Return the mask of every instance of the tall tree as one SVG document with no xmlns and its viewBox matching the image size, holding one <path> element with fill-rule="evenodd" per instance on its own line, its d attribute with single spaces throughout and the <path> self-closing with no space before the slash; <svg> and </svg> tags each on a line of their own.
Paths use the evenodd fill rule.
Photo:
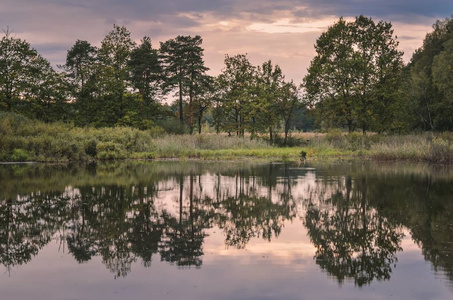
<svg viewBox="0 0 453 300">
<path fill-rule="evenodd" d="M 243 136 L 250 120 L 250 116 L 247 113 L 249 109 L 251 100 L 253 96 L 253 87 L 256 86 L 255 79 L 256 68 L 250 63 L 246 55 L 240 54 L 234 56 L 225 55 L 225 67 L 218 78 L 221 91 L 223 116 L 219 116 L 224 119 L 222 122 L 223 129 L 230 133 L 235 131 L 238 136 Z"/>
<path fill-rule="evenodd" d="M 63 67 L 67 73 L 67 77 L 70 79 L 72 87 L 74 88 L 74 96 L 78 97 L 79 96 L 85 94 L 86 87 L 87 83 L 92 75 L 93 71 L 94 64 L 96 60 L 97 53 L 97 49 L 88 42 L 87 41 L 77 40 L 70 50 L 68 50 L 66 59 L 66 63 Z"/>
<path fill-rule="evenodd" d="M 403 66 L 402 61 L 402 52 L 397 50 L 398 43 L 393 35 L 392 24 L 381 21 L 376 23 L 370 18 L 359 16 L 352 22 L 347 22 L 342 18 L 319 37 L 315 46 L 317 53 L 309 68 L 303 84 L 306 90 L 309 104 L 316 107 L 319 115 L 334 124 L 347 127 L 350 133 L 357 127 L 361 127 L 364 133 L 375 125 L 382 111 L 388 113 L 392 107 L 391 103 L 401 100 L 396 98 L 399 85 Z"/>
<path fill-rule="evenodd" d="M 278 65 L 274 66 L 270 60 L 262 64 L 258 69 L 256 74 L 257 88 L 257 95 L 254 107 L 252 109 L 253 112 L 257 112 L 258 119 L 264 129 L 267 129 L 269 133 L 269 140 L 272 145 L 274 141 L 274 130 L 280 125 L 279 104 L 283 97 L 283 87 L 285 84 L 285 79 L 281 69 Z"/>
<path fill-rule="evenodd" d="M 97 49 L 88 42 L 87 41 L 77 40 L 75 43 L 67 53 L 66 62 L 62 67 L 66 73 L 66 77 L 69 84 L 69 88 L 71 95 L 75 100 L 75 111 L 76 109 L 75 123 L 79 125 L 88 125 L 94 118 L 93 114 L 98 110 L 93 107 L 94 98 L 97 90 L 96 77 L 96 73 Z"/>
<path fill-rule="evenodd" d="M 64 75 L 55 71 L 47 60 L 40 56 L 34 61 L 31 71 L 31 77 L 29 81 L 29 88 L 23 92 L 24 101 L 29 102 L 29 108 L 23 111 L 23 114 L 48 122 L 60 120 L 65 120 L 69 118 L 68 99 L 68 84 L 64 77 Z"/>
<path fill-rule="evenodd" d="M 452 130 L 453 128 L 451 96 L 449 96 L 449 81 L 452 75 L 452 71 L 450 67 L 453 35 L 453 19 L 447 19 L 440 21 L 439 19 L 433 26 L 433 32 L 428 33 L 423 42 L 423 46 L 416 50 L 409 65 L 409 84 L 411 96 L 414 100 L 415 108 L 415 112 L 418 118 L 419 122 L 418 126 L 428 130 Z"/>
<path fill-rule="evenodd" d="M 11 32 L 6 31 L 4 36 L 0 42 L 0 109 L 8 111 L 12 111 L 24 114 L 28 116 L 38 118 L 46 122 L 64 119 L 66 116 L 66 108 L 67 100 L 65 92 L 66 86 L 64 81 L 60 75 L 53 69 L 48 60 L 39 55 L 35 49 L 31 48 L 29 43 L 20 39 L 12 37 Z"/>
<path fill-rule="evenodd" d="M 128 64 L 130 71 L 130 78 L 133 85 L 138 91 L 143 98 L 145 106 L 149 106 L 155 103 L 161 90 L 160 86 L 163 78 L 162 69 L 159 60 L 158 50 L 152 48 L 151 39 L 145 36 L 142 40 L 141 45 L 132 50 Z"/>
<path fill-rule="evenodd" d="M 123 96 L 129 86 L 128 82 L 129 74 L 128 62 L 131 52 L 135 45 L 130 36 L 130 32 L 123 26 L 114 25 L 114 28 L 105 37 L 102 41 L 99 51 L 99 62 L 98 66 L 99 78 L 98 83 L 100 87 L 100 99 L 103 103 L 104 108 L 103 113 L 98 121 L 98 125 L 104 126 L 116 124 L 117 120 L 125 116 L 127 107 L 126 99 Z"/>
<path fill-rule="evenodd" d="M 218 96 L 217 86 L 217 82 L 214 77 L 208 76 L 204 76 L 201 81 L 197 83 L 194 89 L 194 105 L 196 109 L 196 113 L 198 121 L 198 133 L 201 134 L 203 117 L 205 112 L 212 104 Z"/>
<path fill-rule="evenodd" d="M 301 100 L 299 96 L 299 92 L 297 87 L 292 81 L 288 83 L 285 83 L 281 90 L 281 96 L 279 100 L 277 108 L 279 115 L 282 119 L 284 123 L 284 144 L 286 147 L 288 140 L 288 136 L 290 128 L 291 122 L 294 118 L 296 110 L 301 107 Z"/>
<path fill-rule="evenodd" d="M 205 73 L 208 69 L 204 64 L 203 57 L 202 38 L 198 35 L 194 37 L 188 36 L 178 36 L 161 44 L 160 50 L 166 79 L 165 87 L 170 88 L 178 87 L 179 105 L 179 114 L 181 125 L 184 121 L 183 112 L 183 98 L 184 94 L 188 94 L 189 100 L 189 121 L 190 133 L 193 133 L 193 104 L 195 89 L 198 81 L 203 80 Z"/>
<path fill-rule="evenodd" d="M 442 52 L 434 58 L 433 65 L 433 82 L 443 97 L 443 101 L 438 104 L 437 111 L 438 111 L 436 121 L 439 129 L 444 129 L 453 130 L 453 57 L 453 37 L 444 43 Z"/>
<path fill-rule="evenodd" d="M 8 29 L 0 42 L 0 109 L 8 111 L 15 111 L 17 105 L 21 99 L 21 96 L 25 89 L 29 88 L 29 81 L 32 75 L 34 62 L 38 56 L 37 51 L 31 47 L 29 43 L 23 40 L 11 36 L 11 33 Z"/>
</svg>

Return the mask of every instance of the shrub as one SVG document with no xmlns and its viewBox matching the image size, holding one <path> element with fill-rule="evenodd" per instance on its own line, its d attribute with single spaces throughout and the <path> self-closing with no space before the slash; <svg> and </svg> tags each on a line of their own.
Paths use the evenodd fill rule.
<svg viewBox="0 0 453 300">
<path fill-rule="evenodd" d="M 127 157 L 126 152 L 121 144 L 116 143 L 112 142 L 101 142 L 96 145 L 97 158 L 98 158 L 102 160 L 121 159 Z"/>
<path fill-rule="evenodd" d="M 12 154 L 11 156 L 11 160 L 14 161 L 19 162 L 23 161 L 27 161 L 29 157 L 29 155 L 26 150 L 20 149 L 14 149 Z"/>
<path fill-rule="evenodd" d="M 84 148 L 85 154 L 91 157 L 96 157 L 97 153 L 97 142 L 95 139 L 91 139 L 86 142 Z"/>
<path fill-rule="evenodd" d="M 346 138 L 343 134 L 341 130 L 342 129 L 331 129 L 326 135 L 326 139 L 333 147 L 342 149 L 346 149 L 348 146 L 348 142 Z"/>
</svg>

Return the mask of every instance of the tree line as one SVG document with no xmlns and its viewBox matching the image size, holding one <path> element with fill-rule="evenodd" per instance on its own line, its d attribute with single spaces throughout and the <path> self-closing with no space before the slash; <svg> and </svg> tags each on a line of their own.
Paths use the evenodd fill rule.
<svg viewBox="0 0 453 300">
<path fill-rule="evenodd" d="M 206 75 L 209 68 L 205 66 L 201 36 L 180 36 L 161 43 L 159 49 L 153 48 L 150 38 L 145 36 L 137 46 L 127 28 L 114 25 L 112 30 L 104 37 L 99 48 L 79 39 L 68 51 L 65 64 L 59 66 L 60 72 L 53 69 L 50 63 L 25 41 L 14 37 L 7 30 L 1 41 L 0 60 L 0 106 L 2 110 L 19 113 L 48 122 L 57 121 L 72 121 L 78 126 L 110 127 L 115 126 L 131 126 L 146 130 L 158 125 L 173 133 L 183 132 L 186 127 L 191 134 L 196 127 L 201 134 L 203 122 L 209 120 L 218 132 L 223 131 L 242 136 L 248 130 L 254 135 L 269 131 L 272 142 L 274 131 L 283 121 L 286 135 L 289 131 L 289 122 L 301 103 L 296 84 L 286 81 L 280 67 L 269 61 L 258 67 L 252 65 L 245 55 L 225 56 L 225 70 L 217 77 Z M 176 98 L 175 105 L 168 105 L 162 100 L 166 97 Z"/>
<path fill-rule="evenodd" d="M 390 23 L 382 21 L 376 23 L 370 18 L 359 16 L 354 21 L 348 22 L 341 18 L 317 39 L 315 46 L 318 55 L 313 59 L 303 82 L 307 103 L 323 126 L 347 128 L 349 132 L 360 129 L 365 133 L 371 130 L 378 132 L 397 132 L 415 130 L 453 130 L 453 108 L 452 104 L 453 88 L 453 71 L 451 67 L 453 63 L 453 19 L 438 20 L 433 26 L 433 32 L 427 34 L 423 42 L 423 46 L 415 51 L 410 62 L 406 66 L 402 60 L 403 52 L 397 50 L 398 42 Z"/>
<path fill-rule="evenodd" d="M 404 64 L 391 23 L 383 21 L 376 22 L 369 17 L 359 16 L 350 22 L 341 18 L 317 39 L 315 47 L 317 53 L 300 85 L 286 79 L 280 67 L 269 60 L 257 66 L 253 65 L 245 54 L 225 55 L 224 67 L 218 76 L 208 76 L 201 36 L 179 36 L 160 43 L 158 48 L 153 47 L 151 39 L 145 36 L 138 44 L 133 41 L 127 27 L 114 25 L 97 48 L 87 41 L 77 40 L 67 52 L 66 62 L 56 70 L 27 42 L 15 37 L 8 28 L 0 42 L 0 110 L 19 113 L 48 122 L 59 121 L 72 122 L 77 126 L 111 127 L 116 126 L 130 126 L 142 129 L 148 129 L 158 126 L 170 133 L 201 132 L 205 121 L 218 132 L 244 136 L 246 132 L 253 138 L 262 134 L 268 134 L 270 142 L 274 141 L 276 131 L 284 132 L 284 144 L 291 129 L 312 129 L 312 117 L 316 119 L 316 126 L 323 129 L 342 128 L 353 131 L 397 132 L 415 130 L 452 130 L 453 72 L 450 67 L 453 63 L 453 20 L 448 18 L 434 23 L 433 32 L 427 34 L 422 47 L 417 50 L 408 64 Z M 164 98 L 176 99 L 172 105 L 165 103 Z"/>
</svg>

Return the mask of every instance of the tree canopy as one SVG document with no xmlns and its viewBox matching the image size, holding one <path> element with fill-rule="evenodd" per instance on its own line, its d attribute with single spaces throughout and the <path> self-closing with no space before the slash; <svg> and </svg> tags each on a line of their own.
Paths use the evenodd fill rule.
<svg viewBox="0 0 453 300">
<path fill-rule="evenodd" d="M 395 103 L 401 100 L 397 93 L 403 68 L 402 57 L 403 53 L 397 49 L 398 43 L 393 35 L 393 30 L 391 24 L 383 21 L 376 23 L 370 18 L 359 16 L 352 22 L 348 22 L 342 18 L 319 37 L 315 46 L 317 54 L 313 60 L 303 81 L 308 102 L 312 107 L 316 107 L 318 118 L 332 126 L 347 126 L 349 133 L 360 127 L 365 132 L 371 129 L 383 131 L 392 126 L 397 121 L 392 117 L 395 109 Z M 388 119 L 383 119 L 385 115 Z"/>
<path fill-rule="evenodd" d="M 18 113 L 47 122 L 59 121 L 72 122 L 78 126 L 94 126 L 98 127 L 129 126 L 145 129 L 160 127 L 170 133 L 201 132 L 206 122 L 217 131 L 244 137 L 248 133 L 251 139 L 265 135 L 270 143 L 287 144 L 291 130 L 340 128 L 352 131 L 398 132 L 416 129 L 429 130 L 453 130 L 453 21 L 449 18 L 435 22 L 432 32 L 427 34 L 422 47 L 416 50 L 409 64 L 405 67 L 391 23 L 358 15 L 352 22 L 341 18 L 320 35 L 315 44 L 316 53 L 301 84 L 286 79 L 279 65 L 270 60 L 257 65 L 252 64 L 246 54 L 225 55 L 224 67 L 218 76 L 210 76 L 204 58 L 203 39 L 199 36 L 179 36 L 160 43 L 158 48 L 153 48 L 150 37 L 145 36 L 137 46 L 126 27 L 115 25 L 95 48 L 89 41 L 77 40 L 67 52 L 66 62 L 57 70 L 27 42 L 15 37 L 7 29 L 0 42 L 0 110 Z M 279 132 L 284 134 L 284 139 L 280 139 Z"/>
</svg>

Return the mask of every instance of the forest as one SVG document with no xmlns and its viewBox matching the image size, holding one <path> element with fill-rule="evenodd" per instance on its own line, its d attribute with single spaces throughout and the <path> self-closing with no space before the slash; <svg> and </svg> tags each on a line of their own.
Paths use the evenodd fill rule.
<svg viewBox="0 0 453 300">
<path fill-rule="evenodd" d="M 365 136 L 367 132 L 391 134 L 449 131 L 453 130 L 453 18 L 435 21 L 432 32 L 427 34 L 421 47 L 415 51 L 409 63 L 404 64 L 391 23 L 382 20 L 377 22 L 368 17 L 358 16 L 352 21 L 340 19 L 319 36 L 315 45 L 316 53 L 304 78 L 299 83 L 285 78 L 283 70 L 269 59 L 258 66 L 251 64 L 246 54 L 225 55 L 224 66 L 219 76 L 209 76 L 203 57 L 202 36 L 179 36 L 160 43 L 157 48 L 146 35 L 137 45 L 126 27 L 114 25 L 97 47 L 85 40 L 77 40 L 67 52 L 66 63 L 55 68 L 26 41 L 16 37 L 7 28 L 0 42 L 0 135 L 4 143 L 2 151 L 11 157 L 20 145 L 4 142 L 24 116 L 36 126 L 44 128 L 71 126 L 72 133 L 78 129 L 129 128 L 150 132 L 154 135 L 164 134 L 225 133 L 231 136 L 265 139 L 268 144 L 288 145 L 292 131 L 316 131 L 325 132 L 336 130 L 352 133 L 359 131 Z"/>
</svg>

